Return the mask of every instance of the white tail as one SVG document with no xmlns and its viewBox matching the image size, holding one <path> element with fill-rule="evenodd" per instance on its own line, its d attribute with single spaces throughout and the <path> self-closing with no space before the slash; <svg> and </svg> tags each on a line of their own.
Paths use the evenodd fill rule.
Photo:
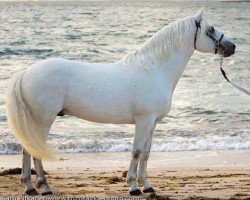
<svg viewBox="0 0 250 200">
<path fill-rule="evenodd" d="M 46 140 L 48 133 L 45 133 L 42 127 L 40 127 L 38 123 L 36 123 L 27 104 L 24 100 L 22 96 L 21 84 L 23 76 L 25 72 L 25 70 L 16 74 L 12 79 L 10 83 L 9 87 L 7 91 L 7 113 L 9 125 L 15 136 L 17 140 L 21 143 L 25 150 L 29 153 L 34 157 L 41 159 L 53 160 L 56 158 L 53 152 L 50 147 L 46 142 Z"/>
</svg>

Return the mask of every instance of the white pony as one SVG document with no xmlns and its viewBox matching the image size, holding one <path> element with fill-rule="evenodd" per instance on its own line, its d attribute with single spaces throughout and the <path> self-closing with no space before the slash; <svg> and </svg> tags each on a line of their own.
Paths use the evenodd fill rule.
<svg viewBox="0 0 250 200">
<path fill-rule="evenodd" d="M 130 195 L 140 195 L 141 191 L 136 183 L 143 185 L 143 193 L 149 193 L 154 192 L 146 177 L 146 171 L 153 133 L 157 123 L 167 115 L 170 110 L 173 91 L 195 49 L 201 52 L 217 52 L 225 57 L 234 54 L 235 45 L 211 26 L 203 16 L 203 9 L 195 15 L 177 21 L 168 25 L 159 31 L 137 50 L 127 55 L 120 61 L 113 63 L 85 63 L 62 59 L 50 59 L 37 63 L 15 75 L 10 84 L 7 95 L 7 111 L 9 124 L 16 138 L 23 145 L 23 162 L 21 180 L 26 186 L 25 193 L 31 195 L 39 194 L 32 184 L 30 168 L 32 155 L 37 175 L 37 185 L 42 188 L 42 195 L 53 194 L 46 181 L 41 160 L 46 159 L 54 159 L 55 157 L 50 148 L 46 143 L 51 126 L 57 116 L 70 115 L 94 122 L 120 124 L 135 124 L 135 134 L 133 143 L 132 158 L 127 177 L 127 183 L 131 186 Z"/>
</svg>

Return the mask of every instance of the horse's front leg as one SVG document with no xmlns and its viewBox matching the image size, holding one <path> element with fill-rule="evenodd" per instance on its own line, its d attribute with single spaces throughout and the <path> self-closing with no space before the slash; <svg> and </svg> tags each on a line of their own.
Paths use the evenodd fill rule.
<svg viewBox="0 0 250 200">
<path fill-rule="evenodd" d="M 142 193 L 141 192 L 136 182 L 137 174 L 137 169 L 139 161 L 141 157 L 141 155 L 146 153 L 146 149 L 145 149 L 147 141 L 149 140 L 150 136 L 151 133 L 154 128 L 156 119 L 152 116 L 148 117 L 142 117 L 138 119 L 136 119 L 135 126 L 135 134 L 133 144 L 132 154 L 132 158 L 128 172 L 127 179 L 128 185 L 129 183 L 131 187 L 130 190 L 130 194 L 133 195 L 139 195 Z"/>
<path fill-rule="evenodd" d="M 151 186 L 148 181 L 147 178 L 147 164 L 150 153 L 151 146 L 153 134 L 154 130 L 155 130 L 156 124 L 155 124 L 146 143 L 145 146 L 145 152 L 142 152 L 139 163 L 139 165 L 138 180 L 139 184 L 143 185 L 143 192 L 146 193 L 154 193 L 155 191 Z"/>
</svg>

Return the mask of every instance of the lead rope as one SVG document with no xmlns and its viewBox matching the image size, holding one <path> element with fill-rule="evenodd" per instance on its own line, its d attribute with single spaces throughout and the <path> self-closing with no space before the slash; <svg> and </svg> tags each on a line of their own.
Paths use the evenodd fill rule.
<svg viewBox="0 0 250 200">
<path fill-rule="evenodd" d="M 223 63 L 223 56 L 221 56 L 220 63 L 220 70 L 222 74 L 227 81 L 228 82 L 241 91 L 248 95 L 250 95 L 250 92 L 247 90 L 231 82 L 226 75 L 226 74 L 222 67 Z"/>
</svg>

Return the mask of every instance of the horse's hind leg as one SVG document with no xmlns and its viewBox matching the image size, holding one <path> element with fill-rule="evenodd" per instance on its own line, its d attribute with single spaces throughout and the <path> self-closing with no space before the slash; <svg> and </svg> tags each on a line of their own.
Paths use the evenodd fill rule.
<svg viewBox="0 0 250 200">
<path fill-rule="evenodd" d="M 34 158 L 33 159 L 36 172 L 37 180 L 37 188 L 42 188 L 42 193 L 40 194 L 45 195 L 53 194 L 53 193 L 47 183 L 44 172 L 42 162 L 40 159 Z"/>
<path fill-rule="evenodd" d="M 38 193 L 34 187 L 33 186 L 31 180 L 31 156 L 23 147 L 23 154 L 22 167 L 21 178 L 21 182 L 25 184 L 26 185 L 25 192 L 26 194 L 31 195 L 38 195 Z"/>
</svg>

